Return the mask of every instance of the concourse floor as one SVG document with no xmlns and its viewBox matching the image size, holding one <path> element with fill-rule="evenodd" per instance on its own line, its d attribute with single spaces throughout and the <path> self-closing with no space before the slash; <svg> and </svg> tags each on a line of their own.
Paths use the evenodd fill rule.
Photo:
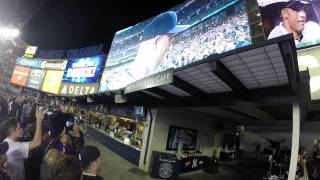
<svg viewBox="0 0 320 180">
<path fill-rule="evenodd" d="M 141 171 L 134 165 L 123 159 L 116 154 L 111 151 L 88 135 L 86 137 L 86 145 L 93 145 L 99 148 L 101 152 L 103 158 L 104 164 L 101 170 L 100 175 L 104 177 L 107 180 L 155 180 Z M 253 169 L 252 171 L 250 170 L 252 166 L 257 167 L 257 164 L 253 165 L 250 163 L 247 168 L 244 164 L 236 164 L 230 163 L 228 164 L 222 164 L 220 165 L 218 173 L 213 174 L 209 174 L 202 171 L 193 172 L 184 174 L 179 176 L 179 180 L 245 180 L 260 180 L 262 175 L 258 173 Z"/>
</svg>

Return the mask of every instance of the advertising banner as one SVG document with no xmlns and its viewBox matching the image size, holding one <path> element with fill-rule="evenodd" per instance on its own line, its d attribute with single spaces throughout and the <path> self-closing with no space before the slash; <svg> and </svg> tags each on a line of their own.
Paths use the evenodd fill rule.
<svg viewBox="0 0 320 180">
<path fill-rule="evenodd" d="M 59 59 L 52 59 L 48 60 L 35 58 L 31 59 L 22 57 L 18 57 L 17 60 L 16 64 L 23 66 L 25 66 L 33 68 L 43 69 L 60 70 L 64 70 L 66 67 L 68 61 L 67 60 Z"/>
<path fill-rule="evenodd" d="M 42 91 L 50 93 L 57 94 L 59 93 L 60 86 L 64 71 L 48 70 L 45 77 L 42 88 Z"/>
<path fill-rule="evenodd" d="M 173 82 L 173 68 L 164 71 L 150 76 L 137 81 L 127 85 L 124 92 L 125 94 L 145 89 L 171 83 Z"/>
<path fill-rule="evenodd" d="M 281 36 L 286 34 L 293 33 L 295 40 L 296 46 L 299 48 L 316 44 L 320 43 L 320 24 L 319 26 L 320 18 L 320 0 L 257 0 L 261 14 L 262 19 L 265 32 L 265 36 L 269 39 Z"/>
<path fill-rule="evenodd" d="M 11 81 L 10 82 L 17 85 L 22 86 L 26 86 L 27 81 L 30 70 L 30 68 L 26 67 L 24 67 L 16 65 L 13 72 L 11 79 Z"/>
<path fill-rule="evenodd" d="M 41 90 L 42 84 L 45 77 L 45 76 L 46 71 L 44 70 L 36 69 L 32 69 L 29 75 L 29 77 L 27 83 L 27 87 L 39 90 Z"/>
<path fill-rule="evenodd" d="M 97 56 L 81 58 L 70 59 L 68 62 L 63 78 L 63 82 L 72 83 L 91 83 L 96 82 L 99 76 L 100 71 L 101 67 L 104 62 L 104 55 L 97 55 Z"/>
<path fill-rule="evenodd" d="M 52 60 L 44 60 L 41 64 L 41 69 L 56 70 L 65 70 L 66 66 L 68 61 L 66 60 L 59 60 L 61 59 L 57 60 L 59 59 L 55 60 L 51 59 Z"/>
<path fill-rule="evenodd" d="M 25 66 L 33 68 L 41 68 L 41 65 L 43 61 L 43 59 L 34 58 L 32 59 L 22 57 L 18 57 L 16 63 L 18 65 Z"/>
<path fill-rule="evenodd" d="M 38 49 L 38 47 L 34 46 L 28 46 L 25 51 L 24 57 L 29 58 L 33 58 L 36 53 Z"/>
<path fill-rule="evenodd" d="M 123 30 L 117 32 L 114 37 L 107 60 L 101 83 L 101 91 L 115 90 L 123 88 L 128 84 L 148 76 L 165 70 L 171 68 L 178 68 L 197 61 L 202 60 L 213 54 L 218 54 L 251 44 L 251 39 L 249 25 L 244 0 L 230 0 L 210 2 L 211 1 L 190 0 L 166 12 L 140 23 Z"/>
<path fill-rule="evenodd" d="M 72 96 L 79 96 L 83 95 L 94 94 L 98 92 L 99 84 L 100 83 L 85 83 L 81 84 L 71 83 L 62 83 L 61 87 L 60 92 L 61 95 Z"/>
</svg>

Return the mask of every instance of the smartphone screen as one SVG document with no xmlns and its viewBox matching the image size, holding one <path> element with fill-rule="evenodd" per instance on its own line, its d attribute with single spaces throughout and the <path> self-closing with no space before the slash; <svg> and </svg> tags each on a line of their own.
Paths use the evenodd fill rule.
<svg viewBox="0 0 320 180">
<path fill-rule="evenodd" d="M 66 121 L 66 127 L 70 127 L 73 126 L 73 122 L 71 121 Z"/>
</svg>

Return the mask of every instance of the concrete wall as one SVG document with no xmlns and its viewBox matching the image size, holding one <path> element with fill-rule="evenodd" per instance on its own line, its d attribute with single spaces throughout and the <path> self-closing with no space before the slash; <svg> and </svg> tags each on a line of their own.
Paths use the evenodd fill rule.
<svg viewBox="0 0 320 180">
<path fill-rule="evenodd" d="M 279 125 L 279 124 L 267 126 L 247 126 L 245 127 L 244 136 L 244 148 L 245 150 L 250 152 L 254 152 L 255 148 L 256 142 L 260 142 L 261 146 L 262 144 L 262 149 L 269 145 L 266 139 L 275 139 L 284 140 L 288 142 L 281 145 L 291 148 L 291 126 L 293 126 L 289 123 L 287 124 L 283 124 Z"/>
<path fill-rule="evenodd" d="M 235 134 L 236 128 L 235 124 L 231 121 L 223 121 L 214 118 L 209 115 L 181 108 L 158 108 L 157 111 L 156 117 L 152 127 L 151 128 L 151 135 L 146 164 L 143 168 L 147 172 L 149 167 L 152 151 L 158 151 L 163 152 L 174 153 L 174 151 L 166 151 L 166 145 L 168 136 L 169 126 L 171 125 L 188 128 L 194 129 L 198 129 L 197 145 L 202 151 L 205 155 L 212 156 L 215 146 L 221 145 L 222 141 L 223 134 L 228 133 Z M 215 124 L 218 120 L 224 124 L 224 131 L 219 131 L 215 130 Z"/>
<path fill-rule="evenodd" d="M 290 149 L 291 147 L 291 135 L 292 137 L 291 128 L 291 124 L 288 123 L 287 125 L 262 126 L 261 127 L 253 126 L 249 127 L 251 126 L 245 128 L 245 147 L 247 151 L 254 151 L 254 147 L 255 147 L 254 143 L 258 141 L 263 142 L 264 142 L 266 138 L 282 139 L 287 140 L 288 143 L 286 144 Z M 312 149 L 314 139 L 320 139 L 320 122 L 305 122 L 301 124 L 300 135 L 300 146 L 304 147 L 309 153 Z"/>
</svg>

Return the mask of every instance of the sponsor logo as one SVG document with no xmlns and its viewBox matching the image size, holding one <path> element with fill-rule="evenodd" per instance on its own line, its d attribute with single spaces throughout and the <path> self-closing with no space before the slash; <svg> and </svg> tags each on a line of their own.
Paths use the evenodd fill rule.
<svg viewBox="0 0 320 180">
<path fill-rule="evenodd" d="M 44 69 L 62 70 L 64 70 L 66 68 L 67 62 L 68 61 L 43 61 L 41 64 L 41 68 Z"/>
<path fill-rule="evenodd" d="M 91 94 L 97 93 L 98 89 L 98 83 L 86 84 L 75 84 L 63 83 L 61 89 L 60 94 L 64 95 L 77 96 Z"/>
<path fill-rule="evenodd" d="M 160 165 L 159 172 L 159 176 L 166 179 L 170 178 L 172 175 L 173 170 L 173 166 L 171 164 L 167 163 L 164 163 Z"/>
</svg>

